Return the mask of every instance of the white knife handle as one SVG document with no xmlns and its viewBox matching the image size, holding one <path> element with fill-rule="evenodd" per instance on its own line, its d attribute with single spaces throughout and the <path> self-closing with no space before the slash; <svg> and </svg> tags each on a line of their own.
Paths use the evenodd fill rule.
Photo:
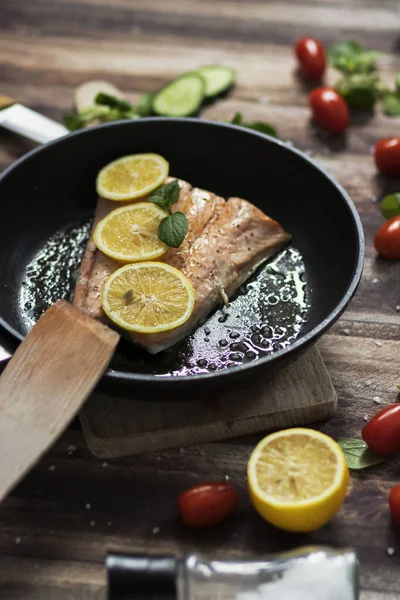
<svg viewBox="0 0 400 600">
<path fill-rule="evenodd" d="M 20 104 L 15 104 L 0 111 L 0 125 L 5 128 L 33 141 L 43 144 L 64 136 L 68 134 L 69 130 L 65 126 L 42 115 Z"/>
</svg>

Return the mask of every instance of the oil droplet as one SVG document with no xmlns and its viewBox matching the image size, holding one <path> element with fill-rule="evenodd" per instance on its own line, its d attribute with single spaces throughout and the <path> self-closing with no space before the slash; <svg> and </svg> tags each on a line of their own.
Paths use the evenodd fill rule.
<svg viewBox="0 0 400 600">
<path fill-rule="evenodd" d="M 197 365 L 202 368 L 206 367 L 207 365 L 207 360 L 203 359 L 201 359 L 197 361 Z"/>
<path fill-rule="evenodd" d="M 241 361 L 243 355 L 239 353 L 233 353 L 229 355 L 229 359 L 236 362 Z"/>
<path fill-rule="evenodd" d="M 220 340 L 219 343 L 220 346 L 224 347 L 228 345 L 228 341 L 226 340 Z"/>
<path fill-rule="evenodd" d="M 231 332 L 229 336 L 232 339 L 236 339 L 240 337 L 240 334 L 241 333 L 233 331 L 235 332 Z"/>
</svg>

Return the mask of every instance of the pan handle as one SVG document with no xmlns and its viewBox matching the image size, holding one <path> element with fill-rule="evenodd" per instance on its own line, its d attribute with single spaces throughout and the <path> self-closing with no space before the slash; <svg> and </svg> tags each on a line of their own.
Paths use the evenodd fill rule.
<svg viewBox="0 0 400 600">
<path fill-rule="evenodd" d="M 44 144 L 69 134 L 69 130 L 65 126 L 42 115 L 20 104 L 13 104 L 0 110 L 0 125 L 5 128 L 24 137 L 39 143 Z"/>
</svg>

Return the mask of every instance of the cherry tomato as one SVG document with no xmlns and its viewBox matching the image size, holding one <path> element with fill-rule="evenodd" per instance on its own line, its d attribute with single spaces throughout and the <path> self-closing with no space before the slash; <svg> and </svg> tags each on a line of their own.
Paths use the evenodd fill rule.
<svg viewBox="0 0 400 600">
<path fill-rule="evenodd" d="M 235 511 L 238 503 L 238 494 L 230 483 L 220 482 L 211 482 L 197 485 L 187 490 L 181 494 L 178 500 L 178 507 L 182 521 L 186 525 L 193 528 L 203 527 L 221 522 Z"/>
<path fill-rule="evenodd" d="M 326 64 L 326 58 L 324 46 L 319 41 L 312 38 L 305 37 L 298 40 L 295 47 L 295 52 L 300 65 L 301 70 L 307 79 L 315 81 L 316 80 L 320 80 L 325 70 Z"/>
<path fill-rule="evenodd" d="M 400 485 L 395 485 L 391 490 L 389 496 L 389 505 L 392 517 L 394 521 L 398 524 L 400 524 Z"/>
<path fill-rule="evenodd" d="M 365 425 L 362 431 L 362 436 L 364 440 L 372 450 L 379 454 L 384 455 L 391 454 L 400 448 L 400 403 L 396 403 L 381 410 Z"/>
<path fill-rule="evenodd" d="M 375 236 L 374 241 L 375 248 L 380 255 L 388 259 L 396 259 L 400 258 L 400 215 L 393 217 L 387 221 L 380 227 Z"/>
<path fill-rule="evenodd" d="M 320 87 L 313 90 L 309 96 L 309 103 L 312 110 L 313 116 L 317 122 L 328 130 L 333 133 L 342 133 L 348 127 L 349 121 L 349 111 L 347 105 L 343 99 L 333 88 L 327 87 Z"/>
<path fill-rule="evenodd" d="M 389 138 L 383 138 L 376 143 L 374 151 L 374 156 L 376 165 L 379 171 L 384 174 L 399 175 L 400 173 L 400 138 L 396 137 Z"/>
</svg>

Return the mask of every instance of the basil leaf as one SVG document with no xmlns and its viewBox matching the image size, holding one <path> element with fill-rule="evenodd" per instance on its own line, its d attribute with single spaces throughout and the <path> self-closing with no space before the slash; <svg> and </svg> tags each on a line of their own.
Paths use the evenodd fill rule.
<svg viewBox="0 0 400 600">
<path fill-rule="evenodd" d="M 175 180 L 163 185 L 155 190 L 149 197 L 149 201 L 154 203 L 171 213 L 171 206 L 177 202 L 179 198 L 180 190 L 179 181 Z"/>
<path fill-rule="evenodd" d="M 277 133 L 274 127 L 268 123 L 267 122 L 263 122 L 255 121 L 256 122 L 251 122 L 243 124 L 244 127 L 255 130 L 268 135 L 275 137 L 277 137 Z"/>
<path fill-rule="evenodd" d="M 400 193 L 394 193 L 386 196 L 383 200 L 381 204 L 381 211 L 383 215 L 387 220 L 395 216 L 400 215 Z"/>
<path fill-rule="evenodd" d="M 400 92 L 388 92 L 383 95 L 383 111 L 386 115 L 391 116 L 400 116 Z"/>
<path fill-rule="evenodd" d="M 121 111 L 129 111 L 133 106 L 124 100 L 108 94 L 102 93 L 104 92 L 99 92 L 95 98 L 95 103 L 99 105 L 105 105 L 111 108 L 117 109 Z"/>
<path fill-rule="evenodd" d="M 333 67 L 346 74 L 356 73 L 363 74 L 369 73 L 375 69 L 375 61 L 382 53 L 374 50 L 370 51 L 365 50 L 360 44 L 354 41 L 343 41 L 332 46 L 328 51 L 329 62 Z"/>
<path fill-rule="evenodd" d="M 135 108 L 136 112 L 141 116 L 146 116 L 151 115 L 153 111 L 152 108 L 153 95 L 149 93 L 145 93 L 147 94 L 142 95 L 137 106 Z"/>
<path fill-rule="evenodd" d="M 336 83 L 335 88 L 338 93 L 344 98 L 349 106 L 360 109 L 370 109 L 374 106 L 378 99 L 378 88 L 379 78 L 374 74 L 353 74 L 342 78 Z"/>
<path fill-rule="evenodd" d="M 385 457 L 379 455 L 373 452 L 363 440 L 352 438 L 338 438 L 337 442 L 344 454 L 349 468 L 354 470 L 366 468 L 380 463 L 384 461 Z"/>
<path fill-rule="evenodd" d="M 242 115 L 240 112 L 236 112 L 234 116 L 230 122 L 233 124 L 240 125 L 242 125 Z"/>
<path fill-rule="evenodd" d="M 177 248 L 181 245 L 188 231 L 188 222 L 186 216 L 181 212 L 177 212 L 164 218 L 159 225 L 158 234 L 159 239 L 170 247 Z"/>
</svg>

